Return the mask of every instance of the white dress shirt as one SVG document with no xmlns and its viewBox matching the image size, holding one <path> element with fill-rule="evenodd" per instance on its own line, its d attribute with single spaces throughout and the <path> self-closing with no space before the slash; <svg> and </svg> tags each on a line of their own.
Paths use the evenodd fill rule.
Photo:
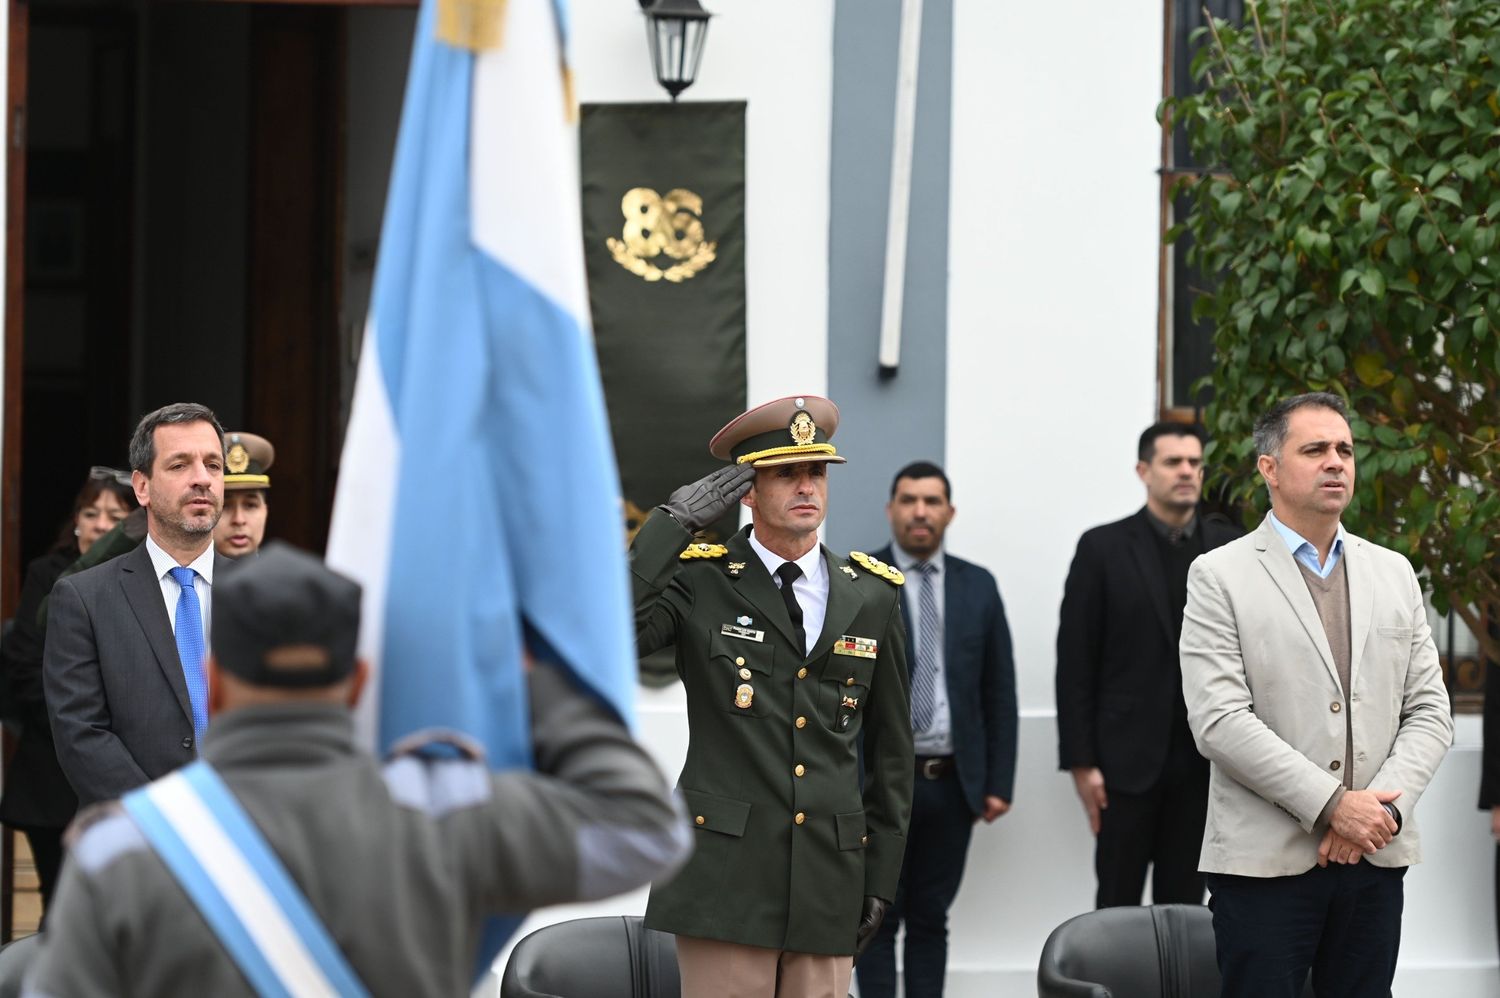
<svg viewBox="0 0 1500 998">
<path fill-rule="evenodd" d="M 176 621 L 175 616 L 181 592 L 180 586 L 170 573 L 171 569 L 179 567 L 175 558 L 165 552 L 148 534 L 145 544 L 156 573 L 172 630 L 175 636 Z M 208 650 L 211 630 L 212 582 L 215 549 L 211 542 L 206 550 L 187 566 L 195 571 L 194 586 L 198 599 L 203 628 L 203 647 Z"/>
<path fill-rule="evenodd" d="M 928 756 L 953 755 L 950 707 L 946 682 L 945 653 L 945 635 L 940 633 L 937 637 L 936 648 L 935 706 L 930 726 L 924 730 L 913 730 L 914 754 Z M 915 570 L 919 560 L 893 542 L 892 547 L 895 565 L 908 579 L 901 589 L 907 601 L 906 607 L 911 625 L 911 645 L 913 652 L 921 646 L 920 587 L 923 583 L 921 574 Z M 945 627 L 946 616 L 945 593 L 945 564 L 943 551 L 939 550 L 926 560 L 936 569 L 932 577 L 940 628 Z M 910 664 L 914 670 L 916 662 L 914 657 Z"/>
<path fill-rule="evenodd" d="M 829 586 L 828 572 L 820 545 L 815 544 L 810 551 L 794 562 L 802 570 L 802 575 L 793 582 L 793 593 L 803 611 L 803 626 L 806 643 L 804 658 L 810 654 L 822 632 L 826 615 Z M 788 560 L 770 551 L 757 540 L 752 527 L 750 545 L 766 567 L 778 589 L 783 585 L 776 571 Z"/>
</svg>

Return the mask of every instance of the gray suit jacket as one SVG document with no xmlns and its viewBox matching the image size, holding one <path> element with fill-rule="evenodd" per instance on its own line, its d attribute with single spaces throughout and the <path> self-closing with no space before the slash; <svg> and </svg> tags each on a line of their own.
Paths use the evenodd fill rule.
<svg viewBox="0 0 1500 998">
<path fill-rule="evenodd" d="M 196 755 L 190 703 L 170 621 L 148 550 L 143 543 L 130 553 L 58 582 L 51 595 L 43 663 L 44 691 L 59 762 L 83 805 L 109 800 L 192 761 Z M 215 571 L 225 563 L 216 556 Z"/>
<path fill-rule="evenodd" d="M 1346 742 L 1344 698 L 1326 636 L 1305 581 L 1284 541 L 1267 519 L 1255 532 L 1199 557 L 1191 566 L 1180 650 L 1185 699 L 1198 748 L 1211 761 L 1210 804 L 1200 862 L 1202 871 L 1262 877 L 1297 875 L 1313 867 L 1324 829 L 1314 824 L 1341 781 Z M 1401 790 L 1397 805 L 1405 822 L 1397 838 L 1367 859 L 1380 867 L 1406 866 L 1421 859 L 1416 805 L 1452 740 L 1453 722 L 1419 583 L 1404 557 L 1346 532 L 1344 552 L 1351 606 L 1351 691 L 1348 715 L 1353 734 L 1353 788 Z"/>
</svg>

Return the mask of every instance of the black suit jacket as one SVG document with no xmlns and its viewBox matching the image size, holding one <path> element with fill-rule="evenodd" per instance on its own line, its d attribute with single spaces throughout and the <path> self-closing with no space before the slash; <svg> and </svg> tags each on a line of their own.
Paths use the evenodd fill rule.
<svg viewBox="0 0 1500 998">
<path fill-rule="evenodd" d="M 82 806 L 116 798 L 195 759 L 196 751 L 190 703 L 170 621 L 145 543 L 129 553 L 58 582 L 51 594 L 43 663 L 44 688 L 58 759 Z M 226 561 L 215 555 L 216 574 Z"/>
<path fill-rule="evenodd" d="M 1479 808 L 1487 810 L 1500 805 L 1500 665 L 1491 662 L 1486 668 L 1486 680 L 1482 722 L 1482 736 L 1481 777 Z"/>
<path fill-rule="evenodd" d="M 1184 711 L 1177 637 L 1179 622 L 1172 620 L 1166 575 L 1145 508 L 1130 517 L 1089 530 L 1082 535 L 1066 581 L 1057 640 L 1056 694 L 1061 768 L 1099 767 L 1107 788 L 1134 794 L 1148 791 L 1161 776 L 1171 742 L 1173 719 Z M 1242 533 L 1226 520 L 1200 516 L 1198 520 L 1205 551 L 1219 547 Z"/>
<path fill-rule="evenodd" d="M 1017 750 L 1017 701 L 1012 645 L 1004 609 L 994 576 L 986 569 L 944 552 L 944 668 L 957 773 L 969 808 L 977 815 L 984 811 L 983 798 L 989 794 L 1012 802 Z M 915 580 L 909 577 L 900 602 L 906 628 L 908 669 L 914 667 L 916 658 L 910 618 Z M 895 563 L 890 545 L 872 554 L 886 563 Z"/>
<path fill-rule="evenodd" d="M 61 573 L 79 557 L 75 548 L 48 553 L 32 562 L 27 570 L 12 630 L 0 645 L 0 661 L 5 669 L 12 709 L 21 726 L 16 750 L 5 770 L 4 791 L 0 801 L 0 820 L 13 826 L 62 830 L 77 810 L 77 798 L 59 766 L 49 724 L 42 682 L 43 635 L 37 619 L 39 608 Z"/>
</svg>

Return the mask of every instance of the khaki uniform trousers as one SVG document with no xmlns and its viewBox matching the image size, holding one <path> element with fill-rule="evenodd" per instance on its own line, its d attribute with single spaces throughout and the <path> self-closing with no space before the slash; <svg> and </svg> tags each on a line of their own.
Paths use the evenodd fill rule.
<svg viewBox="0 0 1500 998">
<path fill-rule="evenodd" d="M 848 995 L 853 969 L 853 957 L 798 953 L 679 935 L 676 939 L 683 998 L 844 998 Z"/>
</svg>

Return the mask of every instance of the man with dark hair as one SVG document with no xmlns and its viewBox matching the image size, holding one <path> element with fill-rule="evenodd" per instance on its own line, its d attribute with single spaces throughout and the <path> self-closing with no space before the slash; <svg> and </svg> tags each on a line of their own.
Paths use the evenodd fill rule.
<svg viewBox="0 0 1500 998">
<path fill-rule="evenodd" d="M 212 614 L 214 574 L 223 563 L 212 550 L 212 533 L 223 506 L 224 434 L 212 411 L 198 404 L 177 402 L 148 414 L 139 422 L 129 446 L 133 488 L 147 518 L 147 540 L 127 554 L 60 581 L 51 594 L 43 667 L 44 690 L 59 760 L 82 805 L 108 800 L 191 761 L 207 721 L 207 686 L 203 655 Z"/>
<path fill-rule="evenodd" d="M 842 558 L 818 542 L 827 504 L 829 465 L 845 463 L 831 442 L 840 416 L 832 400 L 807 394 L 773 400 L 739 415 L 715 435 L 708 448 L 726 466 L 673 492 L 646 520 L 630 546 L 638 641 L 642 654 L 672 643 L 686 696 L 690 738 L 679 785 L 693 820 L 695 853 L 677 877 L 653 885 L 645 925 L 675 935 L 684 998 L 845 998 L 854 959 L 873 935 L 896 894 L 912 791 L 911 735 L 898 571 L 858 551 Z M 721 545 L 692 542 L 693 535 L 739 504 L 750 508 L 752 524 Z"/>
<path fill-rule="evenodd" d="M 468 740 L 453 732 L 409 739 L 382 769 L 356 742 L 351 712 L 368 672 L 355 655 L 361 588 L 308 555 L 276 542 L 223 572 L 210 661 L 212 725 L 199 762 L 81 816 L 72 833 L 72 858 L 27 987 L 30 993 L 53 996 L 315 994 L 456 995 L 469 993 L 482 916 L 616 894 L 669 870 L 680 859 L 689 833 L 671 806 L 663 777 L 618 718 L 552 666 L 536 662 L 528 673 L 536 772 L 489 773 Z"/>
<path fill-rule="evenodd" d="M 1096 907 L 1140 904 L 1149 866 L 1152 872 L 1152 899 L 1158 903 L 1202 903 L 1204 886 L 1195 861 L 1207 804 L 1208 765 L 1196 751 L 1187 723 L 1177 652 L 1189 567 L 1194 558 L 1239 536 L 1229 522 L 1197 513 L 1203 484 L 1203 431 L 1198 426 L 1160 421 L 1140 434 L 1136 472 L 1146 490 L 1146 506 L 1126 518 L 1083 533 L 1065 584 L 1057 643 L 1056 692 L 1061 768 L 1071 772 L 1095 839 Z"/>
<path fill-rule="evenodd" d="M 992 822 L 1008 811 L 1012 802 L 1017 740 L 1017 708 L 1011 640 L 998 588 L 990 571 L 945 552 L 943 537 L 956 512 L 948 478 L 938 465 L 922 460 L 902 468 L 893 479 L 887 513 L 894 543 L 873 556 L 896 566 L 908 579 L 901 605 L 908 640 L 914 752 L 914 792 L 903 866 L 895 904 L 857 968 L 863 998 L 892 998 L 895 993 L 895 936 L 899 922 L 905 922 L 904 991 L 907 998 L 939 998 L 943 992 L 947 955 L 947 913 L 958 891 L 975 822 Z"/>
<path fill-rule="evenodd" d="M 1396 968 L 1406 867 L 1421 860 L 1415 807 L 1452 741 L 1453 721 L 1420 585 L 1407 558 L 1347 532 L 1341 522 L 1355 483 L 1355 451 L 1343 399 L 1327 393 L 1309 393 L 1278 401 L 1254 426 L 1257 467 L 1269 491 L 1272 510 L 1255 532 L 1198 559 L 1191 567 L 1181 645 L 1182 679 L 1192 732 L 1211 765 L 1210 802 L 1199 862 L 1212 895 L 1218 960 L 1225 998 L 1296 998 L 1310 972 L 1319 997 L 1387 995 Z"/>
</svg>

